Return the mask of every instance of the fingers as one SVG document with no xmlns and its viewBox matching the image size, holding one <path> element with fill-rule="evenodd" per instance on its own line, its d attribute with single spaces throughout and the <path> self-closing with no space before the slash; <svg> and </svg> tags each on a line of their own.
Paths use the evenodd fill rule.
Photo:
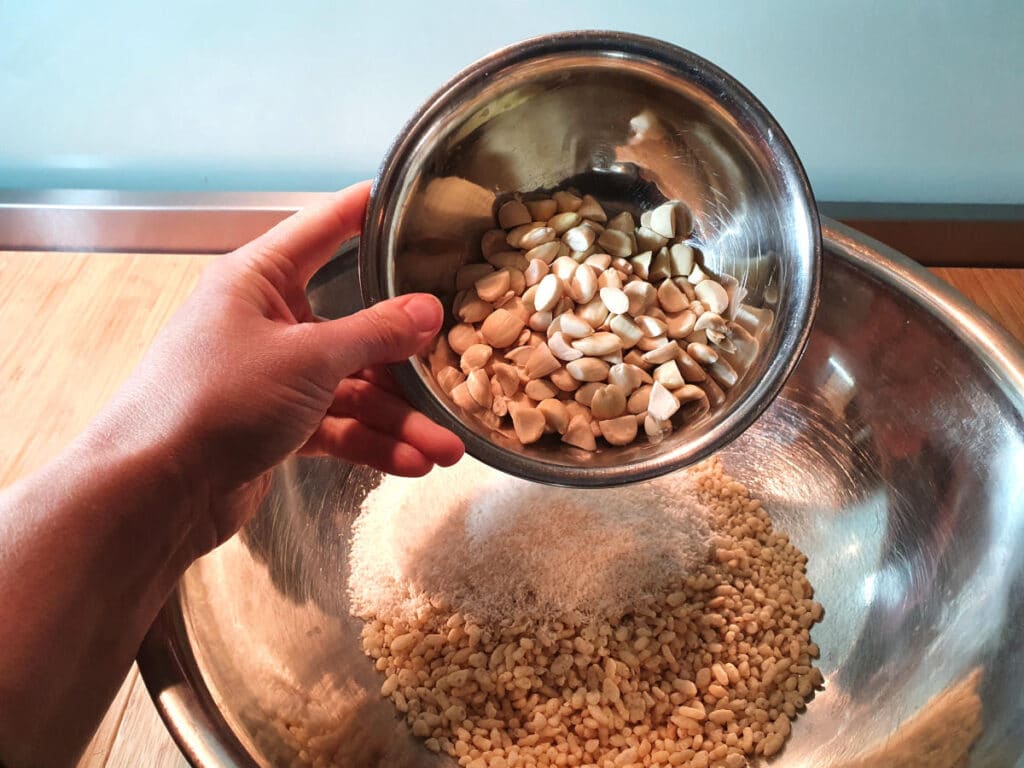
<svg viewBox="0 0 1024 768">
<path fill-rule="evenodd" d="M 402 393 L 389 368 L 383 365 L 378 365 L 358 371 L 354 376 L 368 382 L 381 389 L 391 394 L 402 397 Z"/>
<path fill-rule="evenodd" d="M 283 258 L 295 268 L 300 288 L 304 287 L 319 268 L 329 261 L 343 242 L 359 234 L 363 223 L 371 184 L 366 181 L 331 194 L 323 204 L 302 209 L 247 245 L 244 250 L 271 254 L 276 258 Z"/>
<path fill-rule="evenodd" d="M 440 328 L 443 317 L 442 305 L 435 297 L 425 294 L 411 294 L 382 302 L 350 316 L 336 320 L 300 326 L 301 332 L 311 335 L 307 349 L 315 358 L 312 363 L 327 364 L 338 381 L 360 370 L 381 364 L 401 361 L 417 353 L 432 340 Z"/>
<path fill-rule="evenodd" d="M 362 379 L 345 379 L 335 391 L 335 400 L 329 410 L 331 416 L 355 418 L 365 425 L 411 446 L 432 462 L 444 466 L 450 466 L 459 460 L 464 452 L 464 445 L 455 435 L 412 408 L 407 402 Z"/>
<path fill-rule="evenodd" d="M 366 465 L 386 473 L 409 477 L 417 477 L 427 474 L 434 464 L 415 448 L 391 436 L 377 431 L 352 418 L 340 418 L 328 416 L 302 450 L 306 453 L 324 453 L 349 462 Z"/>
</svg>

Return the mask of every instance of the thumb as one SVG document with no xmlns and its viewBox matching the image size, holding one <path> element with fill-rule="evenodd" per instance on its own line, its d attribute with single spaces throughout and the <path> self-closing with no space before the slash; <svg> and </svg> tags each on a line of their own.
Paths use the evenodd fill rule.
<svg viewBox="0 0 1024 768">
<path fill-rule="evenodd" d="M 418 353 L 439 332 L 443 319 L 443 309 L 438 299 L 428 294 L 410 294 L 381 302 L 347 317 L 314 325 L 319 352 L 326 355 L 333 372 L 339 380 L 358 371 L 376 364 L 395 363 Z"/>
</svg>

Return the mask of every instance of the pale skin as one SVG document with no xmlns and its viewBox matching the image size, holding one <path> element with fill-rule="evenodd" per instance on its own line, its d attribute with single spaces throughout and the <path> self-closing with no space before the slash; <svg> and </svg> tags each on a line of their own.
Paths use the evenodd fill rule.
<svg viewBox="0 0 1024 768">
<path fill-rule="evenodd" d="M 457 437 L 416 412 L 398 395 L 384 366 L 423 350 L 441 328 L 442 307 L 432 296 L 412 295 L 382 303 L 349 318 L 320 322 L 312 314 L 303 290 L 309 279 L 361 225 L 370 188 L 364 183 L 332 195 L 324 206 L 298 213 L 253 242 L 215 261 L 117 395 L 73 443 L 43 469 L 0 492 L 0 765 L 72 765 L 93 732 L 131 664 L 146 630 L 188 564 L 232 536 L 256 511 L 274 466 L 294 453 L 323 454 L 413 477 L 456 462 L 464 451 Z"/>
</svg>

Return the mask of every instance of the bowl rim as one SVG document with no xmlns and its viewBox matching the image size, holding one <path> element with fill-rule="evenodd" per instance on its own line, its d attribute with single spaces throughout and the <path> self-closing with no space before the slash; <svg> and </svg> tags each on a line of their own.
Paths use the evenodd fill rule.
<svg viewBox="0 0 1024 768">
<path fill-rule="evenodd" d="M 779 327 L 779 349 L 762 376 L 728 412 L 707 430 L 679 443 L 674 449 L 629 463 L 605 466 L 583 466 L 545 461 L 508 450 L 483 437 L 456 417 L 424 383 L 410 360 L 393 366 L 394 377 L 403 393 L 413 406 L 460 437 L 470 455 L 505 472 L 537 482 L 581 488 L 609 487 L 651 479 L 700 461 L 731 442 L 755 422 L 777 397 L 805 351 L 819 297 L 822 253 L 820 216 L 808 176 L 790 140 L 765 105 L 731 75 L 697 54 L 662 40 L 625 32 L 588 30 L 562 32 L 532 37 L 493 52 L 459 72 L 424 102 L 393 140 L 372 185 L 359 251 L 359 282 L 365 307 L 391 297 L 379 255 L 387 234 L 386 223 L 393 211 L 395 194 L 407 174 L 408 160 L 421 146 L 430 130 L 463 98 L 490 82 L 496 75 L 542 57 L 579 54 L 623 56 L 653 64 L 706 90 L 714 89 L 719 105 L 748 128 L 749 135 L 770 136 L 776 160 L 773 176 L 793 199 L 794 220 L 808 236 L 798 270 L 806 278 L 802 290 L 794 294 L 789 313 Z"/>
</svg>

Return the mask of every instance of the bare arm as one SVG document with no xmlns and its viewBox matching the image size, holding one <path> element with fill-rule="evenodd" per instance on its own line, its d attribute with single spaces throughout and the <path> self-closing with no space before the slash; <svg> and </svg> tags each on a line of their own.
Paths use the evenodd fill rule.
<svg viewBox="0 0 1024 768">
<path fill-rule="evenodd" d="M 71 764 L 84 746 L 131 664 L 143 636 L 176 581 L 191 562 L 229 537 L 252 515 L 268 486 L 269 470 L 294 451 L 329 454 L 399 474 L 422 475 L 435 464 L 453 464 L 463 453 L 458 439 L 413 410 L 395 394 L 387 373 L 377 366 L 413 355 L 435 335 L 441 323 L 441 306 L 431 297 L 402 297 L 341 321 L 316 322 L 304 296 L 304 285 L 344 239 L 358 233 L 368 188 L 361 184 L 335 196 L 327 206 L 298 214 L 241 250 L 217 260 L 160 336 L 130 380 L 80 438 L 40 471 L 0 493 L 0 761 L 10 766 Z"/>
</svg>

